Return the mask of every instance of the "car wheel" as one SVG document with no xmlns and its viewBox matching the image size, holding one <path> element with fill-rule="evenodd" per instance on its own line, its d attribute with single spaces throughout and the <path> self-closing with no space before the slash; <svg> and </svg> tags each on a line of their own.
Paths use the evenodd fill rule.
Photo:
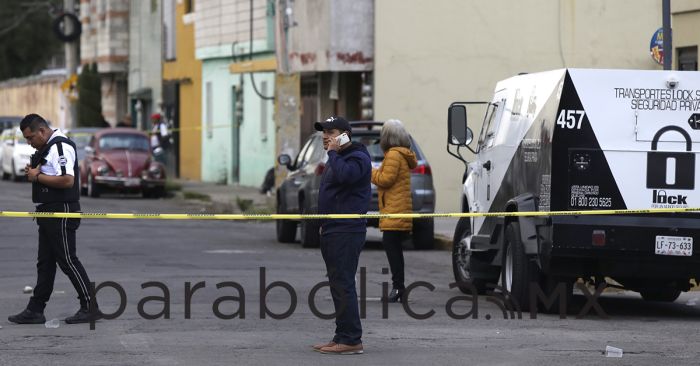
<svg viewBox="0 0 700 366">
<path fill-rule="evenodd" d="M 283 243 L 293 243 L 295 240 L 297 228 L 297 223 L 293 221 L 289 220 L 276 220 L 276 229 L 277 241 Z M 281 203 L 278 201 L 277 210 L 278 215 L 284 213 L 281 207 Z"/>
<path fill-rule="evenodd" d="M 154 197 L 153 193 L 151 189 L 149 189 L 143 188 L 141 192 L 142 198 L 150 198 Z"/>
<path fill-rule="evenodd" d="M 480 294 L 485 293 L 488 280 L 479 278 L 473 278 L 474 269 L 486 265 L 473 256 L 471 251 L 468 251 L 465 243 L 461 243 L 463 239 L 471 235 L 470 218 L 460 218 L 456 227 L 453 240 L 452 261 L 453 275 L 460 291 L 466 294 L 475 295 L 474 290 Z"/>
<path fill-rule="evenodd" d="M 412 237 L 415 250 L 430 250 L 434 248 L 434 218 L 429 218 L 427 219 L 414 219 L 413 224 Z"/>
<path fill-rule="evenodd" d="M 165 187 L 159 186 L 152 189 L 152 197 L 155 198 L 160 198 L 165 197 Z"/>
<path fill-rule="evenodd" d="M 97 184 L 94 180 L 93 176 L 91 172 L 88 173 L 87 184 L 87 192 L 88 196 L 94 198 L 98 198 L 100 195 L 99 188 Z"/>
<path fill-rule="evenodd" d="M 530 282 L 538 280 L 538 271 L 535 264 L 531 262 L 525 253 L 525 249 L 520 237 L 519 223 L 512 222 L 506 226 L 504 248 L 502 268 L 502 286 L 508 293 L 513 302 L 524 311 L 529 310 L 529 298 Z"/>
<path fill-rule="evenodd" d="M 640 290 L 640 294 L 645 301 L 671 302 L 674 302 L 680 295 L 682 291 L 672 287 L 655 287 L 642 290 Z"/>
<path fill-rule="evenodd" d="M 314 248 L 320 246 L 320 239 L 319 228 L 315 220 L 301 220 L 300 225 L 300 240 L 303 248 Z M 310 212 L 309 208 L 303 205 L 302 201 L 302 214 L 309 214 Z"/>
</svg>

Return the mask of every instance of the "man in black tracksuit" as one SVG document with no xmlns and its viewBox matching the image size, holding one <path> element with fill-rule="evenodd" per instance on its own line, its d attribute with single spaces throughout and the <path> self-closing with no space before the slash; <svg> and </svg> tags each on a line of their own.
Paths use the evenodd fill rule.
<svg viewBox="0 0 700 366">
<path fill-rule="evenodd" d="M 96 302 L 91 297 L 91 282 L 76 254 L 76 231 L 80 224 L 80 219 L 52 218 L 36 218 L 39 229 L 39 243 L 37 269 L 38 277 L 34 292 L 26 309 L 19 314 L 8 317 L 9 321 L 20 324 L 37 324 L 45 322 L 44 309 L 53 291 L 57 264 L 69 278 L 77 292 L 80 303 L 80 310 L 74 315 L 65 319 L 67 324 L 85 323 L 98 319 L 100 314 Z M 58 130 L 52 130 L 41 116 L 34 114 L 29 114 L 21 121 L 20 128 L 28 143 L 38 151 L 31 158 L 31 165 L 25 168 L 28 180 L 32 183 L 32 201 L 37 204 L 36 212 L 79 212 L 79 170 L 76 158 L 76 145 Z"/>
</svg>

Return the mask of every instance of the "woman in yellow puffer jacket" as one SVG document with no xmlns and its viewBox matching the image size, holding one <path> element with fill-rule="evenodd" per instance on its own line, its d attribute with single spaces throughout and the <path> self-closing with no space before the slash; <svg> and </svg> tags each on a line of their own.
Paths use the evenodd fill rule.
<svg viewBox="0 0 700 366">
<path fill-rule="evenodd" d="M 377 186 L 380 214 L 412 213 L 411 177 L 411 170 L 417 166 L 416 154 L 410 150 L 410 137 L 400 121 L 396 120 L 389 120 L 384 123 L 380 135 L 380 145 L 385 155 L 382 165 L 377 169 L 373 169 L 371 182 Z M 378 226 L 383 233 L 383 244 L 389 263 L 392 275 L 392 290 L 389 296 L 389 302 L 397 302 L 402 301 L 405 288 L 404 281 L 404 262 L 402 242 L 412 229 L 412 219 L 382 218 Z"/>
</svg>

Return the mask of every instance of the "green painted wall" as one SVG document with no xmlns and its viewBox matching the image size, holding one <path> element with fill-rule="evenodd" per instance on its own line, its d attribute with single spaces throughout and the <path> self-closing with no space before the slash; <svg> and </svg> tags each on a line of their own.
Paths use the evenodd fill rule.
<svg viewBox="0 0 700 366">
<path fill-rule="evenodd" d="M 203 181 L 259 187 L 267 170 L 275 165 L 275 130 L 273 118 L 274 105 L 272 100 L 262 100 L 254 91 L 249 74 L 243 74 L 242 93 L 236 93 L 236 89 L 241 87 L 241 75 L 229 72 L 230 58 L 210 58 L 202 60 L 202 178 Z M 255 80 L 258 90 L 268 96 L 274 95 L 274 73 L 255 73 Z M 242 94 L 242 119 L 236 118 L 236 104 L 241 103 L 240 98 Z M 272 57 L 267 52 L 257 57 Z"/>
</svg>

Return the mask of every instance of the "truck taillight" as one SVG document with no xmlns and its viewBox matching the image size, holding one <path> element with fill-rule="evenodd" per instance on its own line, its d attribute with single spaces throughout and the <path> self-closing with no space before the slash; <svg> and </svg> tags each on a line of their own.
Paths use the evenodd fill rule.
<svg viewBox="0 0 700 366">
<path fill-rule="evenodd" d="M 430 166 L 426 164 L 423 164 L 419 165 L 411 171 L 411 172 L 415 174 L 426 175 L 432 175 L 432 172 Z"/>
<path fill-rule="evenodd" d="M 316 168 L 315 171 L 315 175 L 320 176 L 323 174 L 325 168 L 325 164 L 323 163 L 319 163 Z"/>
<path fill-rule="evenodd" d="M 601 247 L 606 245 L 606 235 L 605 230 L 594 230 L 592 234 L 592 245 Z"/>
</svg>

